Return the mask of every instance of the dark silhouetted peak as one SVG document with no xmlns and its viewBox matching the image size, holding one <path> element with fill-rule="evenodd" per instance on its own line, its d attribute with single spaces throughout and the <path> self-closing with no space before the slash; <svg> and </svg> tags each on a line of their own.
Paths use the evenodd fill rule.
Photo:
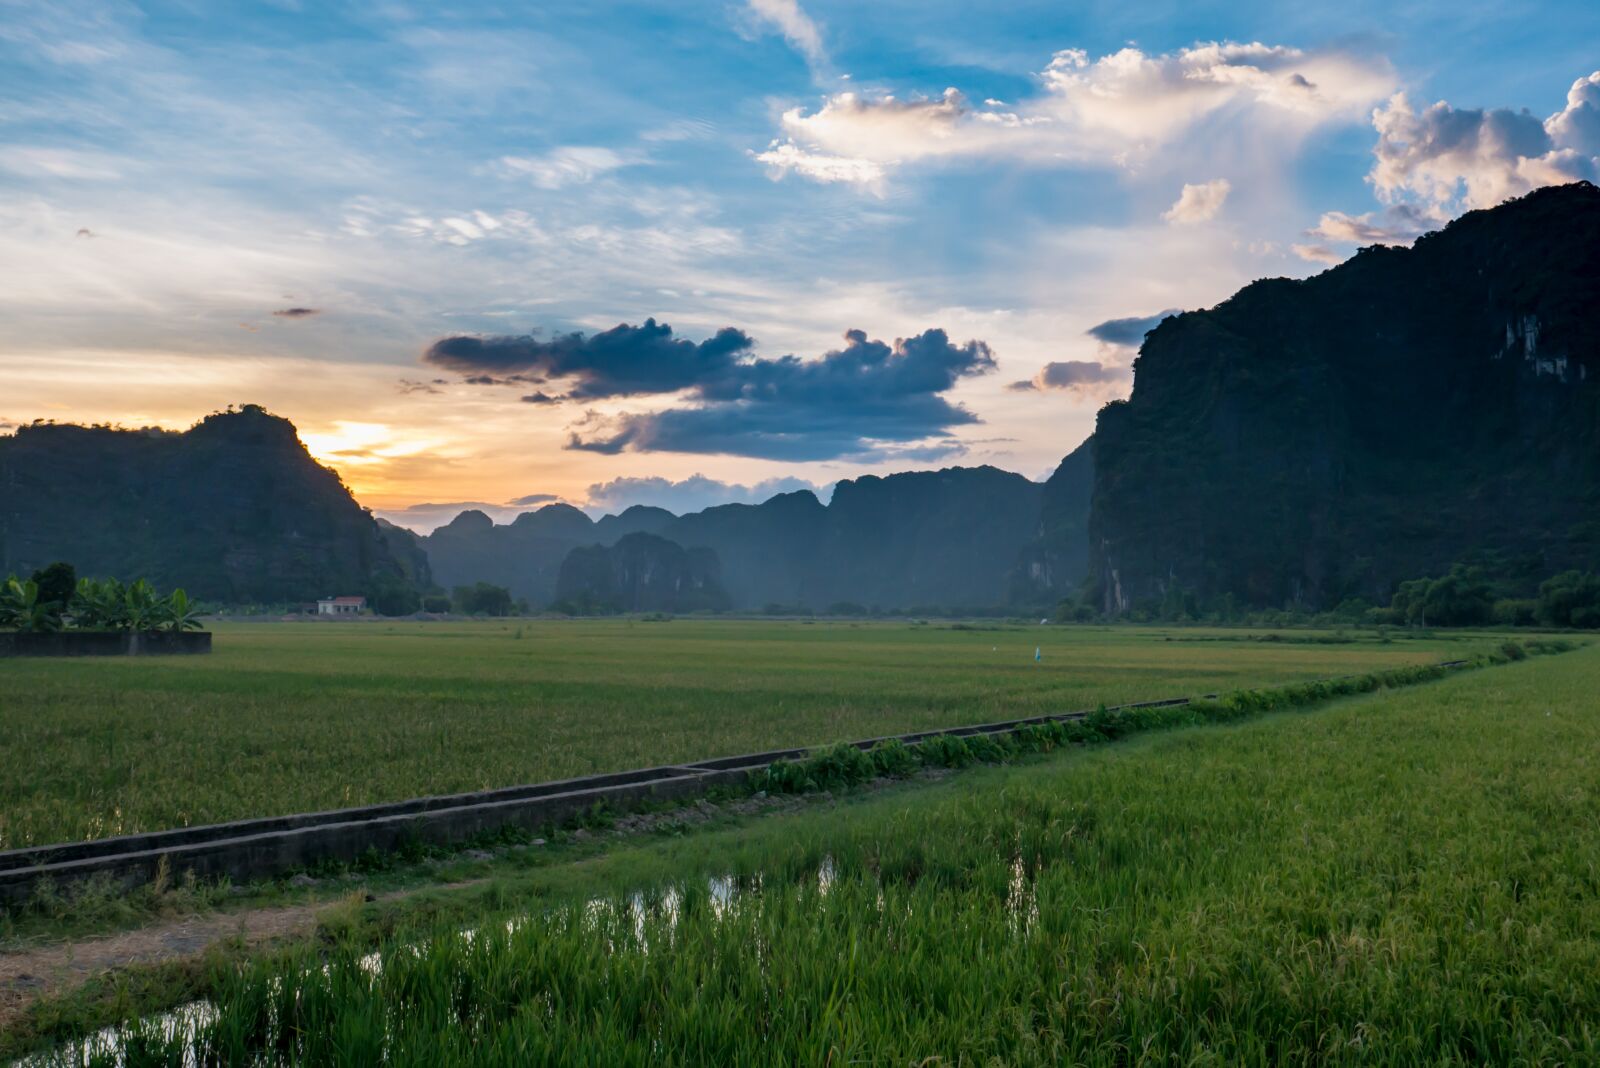
<svg viewBox="0 0 1600 1068">
<path fill-rule="evenodd" d="M 28 571 L 57 559 L 71 561 L 84 576 L 146 577 L 161 587 L 182 586 L 194 597 L 235 603 L 307 600 L 335 591 L 360 594 L 376 579 L 405 571 L 374 519 L 355 502 L 336 474 L 309 456 L 290 422 L 251 404 L 240 409 L 210 415 L 185 433 L 89 427 L 27 427 L 11 438 L 0 439 L 0 483 L 8 487 L 0 506 L 0 573 Z"/>
<path fill-rule="evenodd" d="M 461 512 L 447 524 L 434 533 L 446 532 L 452 535 L 467 535 L 489 531 L 495 526 L 492 518 L 482 511 L 475 509 L 469 509 Z"/>
<path fill-rule="evenodd" d="M 616 515 L 606 515 L 594 524 L 594 538 L 599 544 L 608 545 L 631 533 L 640 532 L 655 533 L 664 529 L 678 517 L 671 512 L 658 507 L 635 505 Z"/>
<path fill-rule="evenodd" d="M 594 524 L 587 514 L 571 505 L 563 503 L 554 503 L 517 516 L 511 525 L 520 533 L 532 533 L 542 537 L 572 540 L 587 538 L 591 535 Z"/>
<path fill-rule="evenodd" d="M 274 415 L 257 405 L 244 405 L 239 408 L 211 414 L 202 419 L 188 434 L 195 440 L 205 440 L 245 445 L 278 447 L 302 453 L 303 447 L 294 424 L 285 418 Z"/>
<path fill-rule="evenodd" d="M 1254 282 L 1214 308 L 1169 318 L 1148 335 L 1139 354 L 1131 399 L 1103 408 L 1097 423 L 1090 539 L 1093 577 L 1105 605 L 1116 611 L 1167 602 L 1175 589 L 1199 602 L 1323 608 L 1352 597 L 1383 603 L 1398 580 L 1444 573 L 1453 562 L 1481 551 L 1537 560 L 1546 573 L 1594 562 L 1593 524 L 1600 478 L 1600 188 L 1578 183 L 1539 190 L 1489 210 L 1473 211 L 1409 247 L 1371 248 L 1311 279 Z"/>
</svg>

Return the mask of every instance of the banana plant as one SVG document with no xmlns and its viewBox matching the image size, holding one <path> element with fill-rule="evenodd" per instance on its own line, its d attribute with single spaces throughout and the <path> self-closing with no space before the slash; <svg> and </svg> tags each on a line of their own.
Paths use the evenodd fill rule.
<svg viewBox="0 0 1600 1068">
<path fill-rule="evenodd" d="M 124 595 L 124 604 L 126 627 L 129 631 L 142 632 L 157 629 L 167 618 L 168 603 L 158 596 L 149 582 L 143 578 L 126 587 Z"/>
<path fill-rule="evenodd" d="M 126 592 L 122 584 L 116 579 L 97 580 L 85 578 L 79 580 L 70 608 L 74 625 L 80 629 L 95 630 L 122 630 L 127 628 Z"/>
<path fill-rule="evenodd" d="M 0 596 L 0 625 L 26 633 L 46 633 L 61 630 L 62 621 L 58 608 L 54 602 L 40 602 L 38 584 L 31 580 L 21 581 L 12 576 L 7 581 Z"/>
<path fill-rule="evenodd" d="M 166 607 L 165 629 L 174 633 L 181 633 L 187 630 L 201 630 L 198 605 L 191 601 L 183 589 L 179 588 L 174 590 L 168 599 Z"/>
</svg>

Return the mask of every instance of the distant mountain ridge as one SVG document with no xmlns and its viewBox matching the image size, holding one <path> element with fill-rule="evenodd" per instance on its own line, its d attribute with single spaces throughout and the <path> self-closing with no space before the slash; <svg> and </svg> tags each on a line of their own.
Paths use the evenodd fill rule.
<svg viewBox="0 0 1600 1068">
<path fill-rule="evenodd" d="M 872 476 L 839 482 L 828 506 L 808 491 L 781 494 L 759 504 L 726 504 L 679 517 L 662 509 L 637 506 L 595 522 L 569 505 L 550 505 L 498 526 L 483 512 L 469 511 L 422 539 L 437 581 L 447 585 L 489 580 L 538 605 L 557 599 L 562 565 L 570 551 L 590 546 L 609 547 L 634 532 L 660 536 L 687 550 L 710 549 L 719 561 L 721 584 L 732 606 L 749 609 L 775 604 L 821 609 L 842 601 L 867 607 L 960 606 L 991 607 L 1005 603 L 1020 550 L 1037 536 L 1042 485 L 990 466 Z"/>
<path fill-rule="evenodd" d="M 397 536 L 391 536 L 354 500 L 335 472 L 314 462 L 290 423 L 254 405 L 209 416 L 185 433 L 47 424 L 24 425 L 0 444 L 0 574 L 28 572 L 58 559 L 74 563 L 80 575 L 147 578 L 162 588 L 183 587 L 194 597 L 232 602 L 308 601 L 322 596 L 366 592 L 377 579 L 407 577 L 426 585 L 428 564 Z"/>
</svg>

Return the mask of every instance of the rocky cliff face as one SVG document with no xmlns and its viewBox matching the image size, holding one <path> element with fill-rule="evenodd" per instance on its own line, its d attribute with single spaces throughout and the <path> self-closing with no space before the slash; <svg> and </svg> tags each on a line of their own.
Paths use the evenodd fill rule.
<svg viewBox="0 0 1600 1068">
<path fill-rule="evenodd" d="M 1102 410 L 1094 439 L 1093 507 L 1088 530 L 1091 574 L 1104 607 L 1113 612 L 1161 601 L 1173 588 L 1253 605 L 1327 607 L 1351 596 L 1385 601 L 1397 581 L 1444 571 L 1454 560 L 1483 551 L 1538 561 L 1544 573 L 1594 564 L 1600 542 L 1600 190 L 1583 183 L 1541 190 L 1488 211 L 1472 212 L 1408 248 L 1371 248 L 1315 278 L 1256 282 L 1216 308 L 1170 318 L 1148 336 L 1136 363 L 1133 395 Z"/>
<path fill-rule="evenodd" d="M 1043 486 L 1036 536 L 1020 550 L 1017 566 L 1012 575 L 1010 600 L 1017 605 L 1049 605 L 1078 595 L 1089 569 L 1088 523 L 1094 479 L 1094 453 L 1092 436 L 1066 457 Z"/>
<path fill-rule="evenodd" d="M 335 473 L 310 458 L 291 423 L 251 405 L 240 410 L 212 415 L 185 433 L 60 425 L 28 425 L 0 441 L 0 573 L 25 572 L 58 559 L 72 562 L 82 576 L 146 577 L 162 588 L 183 587 L 194 597 L 236 603 L 310 600 L 322 596 L 363 592 L 376 576 L 403 574 L 401 561 L 374 519 L 356 503 Z M 408 557 L 413 568 L 426 564 Z"/>
<path fill-rule="evenodd" d="M 646 611 L 679 612 L 726 609 L 730 603 L 720 581 L 720 566 L 715 551 L 701 547 L 686 549 L 672 541 L 643 531 L 625 534 L 610 547 L 596 545 L 572 550 L 561 565 L 557 587 L 557 602 L 584 611 Z"/>
</svg>

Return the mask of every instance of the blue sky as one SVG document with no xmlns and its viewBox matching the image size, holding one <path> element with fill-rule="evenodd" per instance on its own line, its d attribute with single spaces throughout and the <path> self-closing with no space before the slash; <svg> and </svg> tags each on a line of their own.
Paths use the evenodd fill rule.
<svg viewBox="0 0 1600 1068">
<path fill-rule="evenodd" d="M 935 464 L 992 463 L 1040 478 L 1091 430 L 1097 406 L 1127 392 L 1133 349 L 1088 332 L 1103 321 L 1211 305 L 1255 277 L 1312 274 L 1371 240 L 1395 241 L 1539 184 L 1591 176 L 1600 147 L 1600 79 L 1574 87 L 1600 68 L 1600 6 L 1591 3 L 1055 4 L 828 3 L 817 0 L 535 5 L 6 3 L 0 3 L 0 259 L 10 280 L 0 298 L 0 422 L 50 418 L 180 426 L 227 403 L 260 402 L 289 417 L 367 503 L 389 510 L 535 497 L 625 504 L 632 479 L 653 503 L 746 499 L 757 489 Z M 488 365 L 434 358 L 473 338 Z M 729 354 L 703 343 L 727 327 L 745 339 Z"/>
</svg>

